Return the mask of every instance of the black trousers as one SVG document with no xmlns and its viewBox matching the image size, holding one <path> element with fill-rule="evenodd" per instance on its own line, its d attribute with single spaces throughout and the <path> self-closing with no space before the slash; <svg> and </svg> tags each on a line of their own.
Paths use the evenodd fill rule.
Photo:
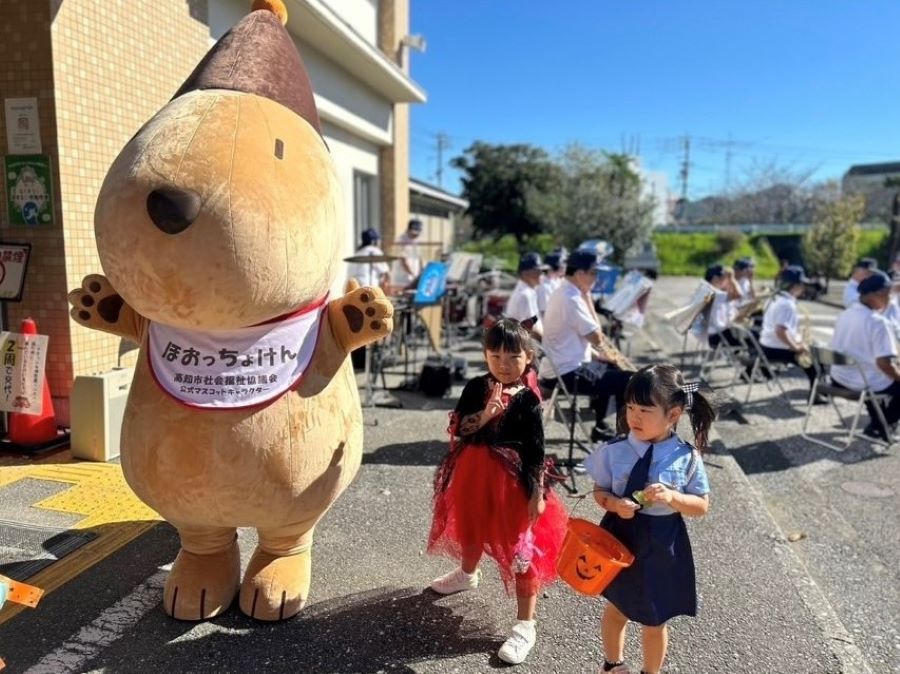
<svg viewBox="0 0 900 674">
<path fill-rule="evenodd" d="M 569 391 L 579 396 L 588 395 L 591 399 L 591 407 L 595 410 L 596 424 L 600 426 L 606 414 L 610 398 L 615 398 L 617 411 L 623 408 L 625 389 L 632 373 L 623 371 L 610 364 L 595 362 L 583 364 L 574 370 L 562 375 L 562 380 Z"/>
<path fill-rule="evenodd" d="M 884 389 L 877 391 L 876 393 L 891 396 L 886 405 L 882 405 L 882 409 L 886 422 L 891 426 L 895 425 L 900 419 L 900 382 L 894 381 L 891 385 Z M 871 402 L 867 400 L 866 405 L 870 420 L 873 425 L 878 423 L 878 418 Z M 852 390 L 833 380 L 832 385 L 845 389 Z"/>
<path fill-rule="evenodd" d="M 793 364 L 800 368 L 800 366 L 796 361 L 796 354 L 792 351 L 788 349 L 773 348 L 765 346 L 761 347 L 768 360 L 772 363 L 784 363 Z M 809 379 L 810 390 L 816 377 L 816 369 L 812 366 L 805 368 L 801 368 Z"/>
</svg>

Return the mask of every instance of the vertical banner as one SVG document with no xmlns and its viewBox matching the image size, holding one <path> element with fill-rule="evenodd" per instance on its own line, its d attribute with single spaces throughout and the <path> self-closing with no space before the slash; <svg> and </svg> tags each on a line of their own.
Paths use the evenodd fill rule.
<svg viewBox="0 0 900 674">
<path fill-rule="evenodd" d="M 53 194 L 51 165 L 49 155 L 14 156 L 9 154 L 5 159 L 5 183 L 9 222 L 13 225 L 47 225 L 53 223 Z"/>
<path fill-rule="evenodd" d="M 45 335 L 28 335 L 3 331 L 0 335 L 0 356 L 3 360 L 0 364 L 0 410 L 32 415 L 42 414 L 44 371 L 49 337 Z"/>
</svg>

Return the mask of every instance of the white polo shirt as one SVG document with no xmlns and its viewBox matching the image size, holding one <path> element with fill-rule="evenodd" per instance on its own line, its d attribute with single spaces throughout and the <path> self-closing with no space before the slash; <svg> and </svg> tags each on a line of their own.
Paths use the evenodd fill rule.
<svg viewBox="0 0 900 674">
<path fill-rule="evenodd" d="M 886 356 L 895 358 L 898 354 L 896 342 L 889 320 L 882 314 L 871 309 L 860 302 L 855 302 L 841 313 L 836 322 L 831 343 L 831 349 L 853 357 L 861 366 L 840 366 L 836 365 L 831 368 L 831 376 L 834 381 L 852 390 L 862 390 L 868 384 L 874 391 L 880 391 L 890 386 L 894 381 L 874 364 L 877 358 Z"/>
<path fill-rule="evenodd" d="M 729 326 L 736 312 L 736 308 L 734 302 L 729 299 L 728 292 L 716 289 L 710 310 L 707 334 L 712 335 L 720 333 Z"/>
<path fill-rule="evenodd" d="M 560 375 L 573 371 L 583 363 L 589 362 L 591 358 L 590 343 L 587 336 L 597 331 L 600 327 L 579 289 L 569 279 L 564 279 L 560 286 L 551 294 L 544 317 L 543 340 L 543 349 L 558 369 Z M 539 368 L 539 378 L 550 379 L 556 376 L 548 360 L 543 358 Z"/>
<path fill-rule="evenodd" d="M 537 319 L 535 325 L 540 331 L 541 327 L 540 312 L 538 306 L 538 300 L 536 290 L 520 279 L 517 283 L 512 293 L 508 299 L 504 315 L 521 322 L 531 318 Z"/>
<path fill-rule="evenodd" d="M 392 273 L 392 279 L 394 284 L 400 286 L 405 286 L 410 284 L 420 273 L 422 269 L 422 264 L 419 247 L 416 238 L 410 237 L 406 231 L 398 237 L 395 246 L 396 254 L 405 259 L 410 267 L 411 273 L 407 272 L 400 260 L 394 262 Z"/>
<path fill-rule="evenodd" d="M 790 347 L 777 336 L 775 331 L 777 326 L 783 326 L 794 341 L 802 341 L 799 332 L 799 316 L 796 297 L 786 292 L 779 292 L 765 310 L 760 338 L 760 344 L 765 347 L 789 350 Z"/>
<path fill-rule="evenodd" d="M 844 291 L 843 300 L 844 307 L 850 307 L 855 302 L 859 301 L 859 292 L 858 290 L 859 282 L 853 279 L 848 280 L 848 281 Z"/>
<path fill-rule="evenodd" d="M 550 295 L 561 285 L 564 279 L 561 277 L 544 276 L 536 289 L 538 306 L 539 310 L 543 314 L 546 310 Z"/>
</svg>

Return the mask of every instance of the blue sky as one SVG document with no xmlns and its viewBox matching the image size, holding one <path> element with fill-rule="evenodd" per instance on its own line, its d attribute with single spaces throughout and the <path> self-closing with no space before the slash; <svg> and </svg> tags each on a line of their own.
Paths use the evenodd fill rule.
<svg viewBox="0 0 900 674">
<path fill-rule="evenodd" d="M 477 139 L 493 143 L 529 142 L 554 152 L 572 140 L 616 152 L 639 146 L 643 166 L 668 173 L 671 189 L 678 191 L 683 135 L 692 137 L 689 195 L 693 199 L 723 189 L 728 174 L 733 187 L 754 167 L 772 162 L 795 171 L 815 170 L 814 179 L 838 177 L 852 164 L 900 160 L 900 0 L 767 0 L 757 2 L 672 0 L 411 0 L 411 29 L 428 40 L 425 54 L 412 52 L 412 76 L 428 92 L 428 103 L 411 108 L 411 174 L 436 183 L 436 133 L 449 135 L 450 148 L 445 151 L 444 188 L 458 191 L 458 177 L 445 162 Z"/>
</svg>

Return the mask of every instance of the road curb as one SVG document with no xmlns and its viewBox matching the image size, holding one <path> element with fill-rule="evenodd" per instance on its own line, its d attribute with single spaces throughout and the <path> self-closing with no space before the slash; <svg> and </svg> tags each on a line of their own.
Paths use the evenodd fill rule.
<svg viewBox="0 0 900 674">
<path fill-rule="evenodd" d="M 825 639 L 830 652 L 840 664 L 841 672 L 860 672 L 864 674 L 872 674 L 871 668 L 852 636 L 836 613 L 822 590 L 809 573 L 804 563 L 792 547 L 783 531 L 769 510 L 760 492 L 754 486 L 726 446 L 725 453 L 716 455 L 717 459 L 722 460 L 725 468 L 736 481 L 744 486 L 758 504 L 760 508 L 752 508 L 748 514 L 762 530 L 766 531 L 778 544 L 775 548 L 782 566 Z M 719 440 L 724 444 L 720 437 L 715 433 Z"/>
</svg>

